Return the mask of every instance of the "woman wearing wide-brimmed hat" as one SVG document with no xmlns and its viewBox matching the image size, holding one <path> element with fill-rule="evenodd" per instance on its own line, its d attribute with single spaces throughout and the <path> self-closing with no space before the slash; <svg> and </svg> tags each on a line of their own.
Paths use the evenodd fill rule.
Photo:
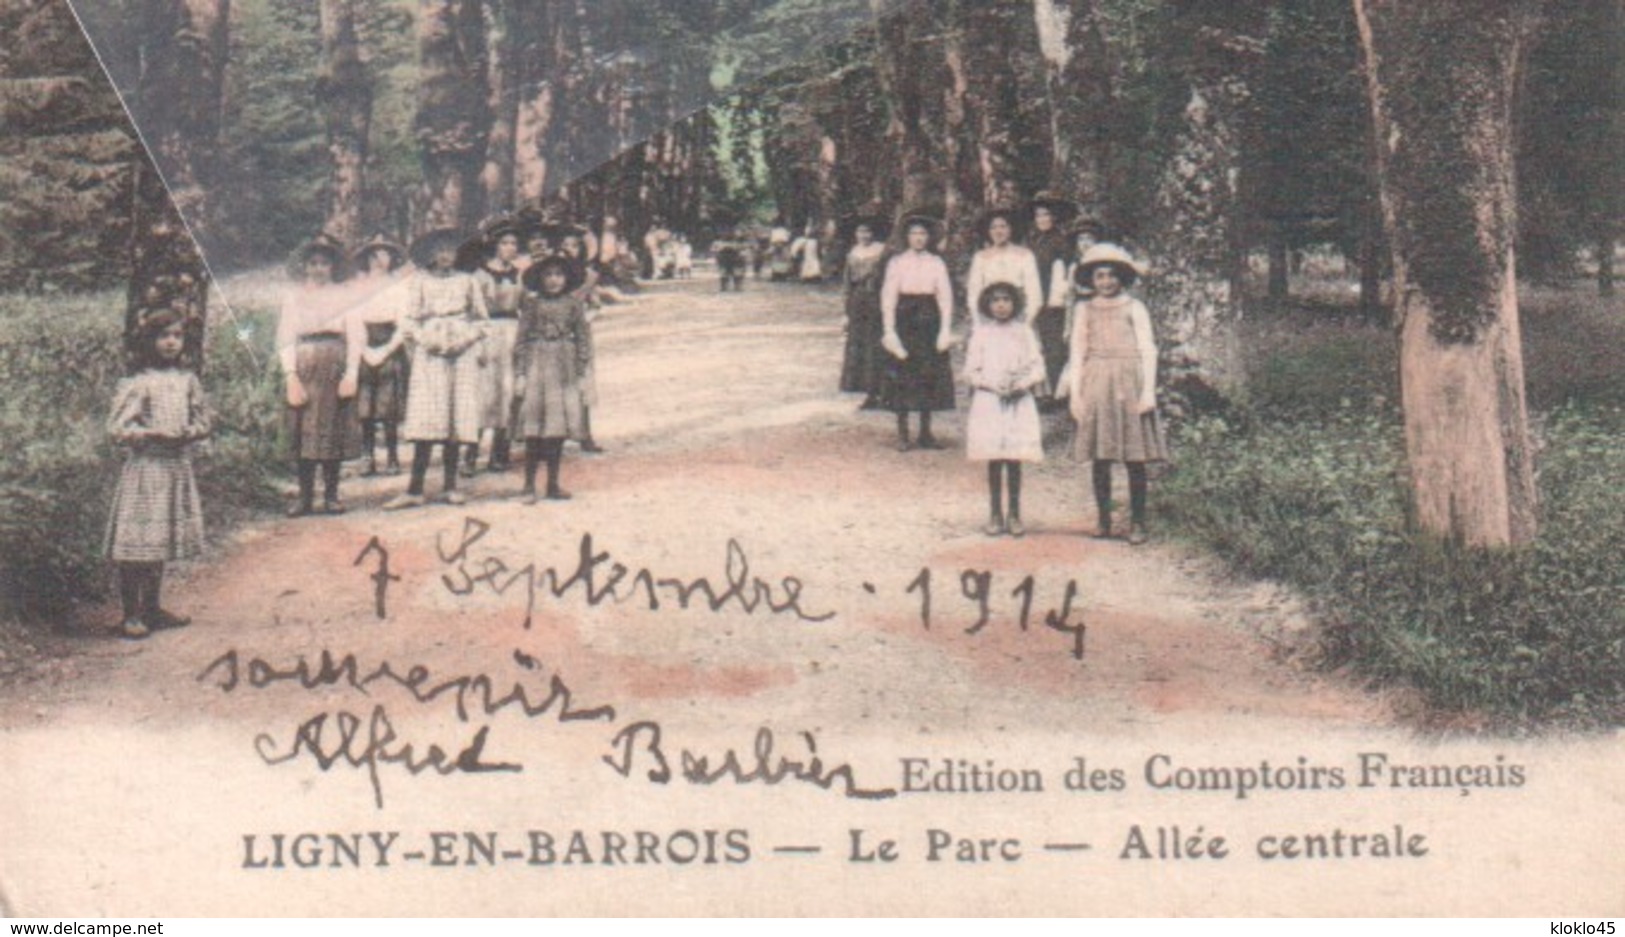
<svg viewBox="0 0 1625 937">
<path fill-rule="evenodd" d="M 951 322 L 954 306 L 953 288 L 944 259 L 931 248 L 942 236 L 942 223 L 924 213 L 909 213 L 902 220 L 906 248 L 886 263 L 881 293 L 882 321 L 882 346 L 887 356 L 880 383 L 881 404 L 896 413 L 899 451 L 944 448 L 931 431 L 932 412 L 955 409 L 954 388 L 948 353 L 953 341 Z M 919 432 L 916 443 L 909 438 L 908 413 L 919 412 Z"/>
<path fill-rule="evenodd" d="M 509 410 L 513 387 L 512 349 L 518 323 L 520 297 L 523 291 L 520 281 L 523 267 L 519 264 L 524 230 L 518 220 L 506 214 L 488 219 L 481 226 L 480 261 L 472 275 L 483 296 L 490 321 L 484 352 L 485 364 L 482 373 L 481 428 L 493 436 L 487 467 L 493 471 L 505 471 L 510 464 Z M 479 446 L 477 442 L 468 447 L 466 466 L 471 473 L 477 461 Z"/>
<path fill-rule="evenodd" d="M 1056 191 L 1044 190 L 1034 195 L 1028 204 L 1031 225 L 1026 245 L 1034 254 L 1039 275 L 1041 292 L 1034 300 L 1038 306 L 1034 326 L 1044 357 L 1049 388 L 1054 389 L 1068 358 L 1066 304 L 1048 301 L 1055 293 L 1055 265 L 1073 255 L 1071 239 L 1065 227 L 1077 214 L 1077 204 Z M 1052 398 L 1045 402 L 1046 408 L 1056 402 Z"/>
<path fill-rule="evenodd" d="M 863 213 L 847 221 L 846 239 L 853 245 L 847 255 L 844 267 L 844 279 L 846 287 L 846 341 L 839 387 L 842 392 L 866 394 L 860 409 L 878 409 L 879 378 L 884 352 L 880 345 L 883 334 L 883 317 L 880 300 L 881 279 L 886 253 L 885 239 L 889 232 L 884 219 L 877 213 Z"/>
<path fill-rule="evenodd" d="M 996 207 L 987 211 L 978 222 L 981 248 L 973 255 L 966 282 L 967 301 L 973 313 L 971 320 L 973 330 L 977 323 L 982 291 L 991 284 L 1001 282 L 1015 286 L 1024 298 L 1017 316 L 1033 328 L 1043 297 L 1037 263 L 1032 251 L 1017 242 L 1021 227 L 1021 218 L 1015 209 Z"/>
<path fill-rule="evenodd" d="M 1146 541 L 1147 462 L 1166 461 L 1168 452 L 1156 410 L 1157 348 L 1147 307 L 1126 292 L 1146 271 L 1121 247 L 1103 242 L 1089 249 L 1074 269 L 1074 280 L 1091 285 L 1094 296 L 1077 304 L 1071 344 L 1069 392 L 1071 413 L 1078 423 L 1073 456 L 1091 462 L 1098 519 L 1097 538 L 1112 536 L 1112 462 L 1124 462 L 1128 475 L 1131 511 L 1130 544 Z"/>
<path fill-rule="evenodd" d="M 439 229 L 423 235 L 412 245 L 412 258 L 420 269 L 407 292 L 408 301 L 397 340 L 410 349 L 411 373 L 403 436 L 414 444 L 409 490 L 384 505 L 389 510 L 423 505 L 427 471 L 435 443 L 443 444 L 445 501 L 462 505 L 467 500 L 456 488 L 460 445 L 477 442 L 481 426 L 481 372 L 485 355 L 484 345 L 489 325 L 484 297 L 471 275 L 455 270 L 456 255 L 466 239 L 453 229 Z"/>
<path fill-rule="evenodd" d="M 352 311 L 356 294 L 341 284 L 347 252 L 334 240 L 322 234 L 299 247 L 291 261 L 300 281 L 285 297 L 278 319 L 276 345 L 286 384 L 285 428 L 292 456 L 296 462 L 299 490 L 297 502 L 288 510 L 291 517 L 313 513 L 315 476 L 320 467 L 324 484 L 323 512 L 332 514 L 344 511 L 339 495 L 339 463 L 359 454 L 358 423 L 354 410 L 365 331 Z"/>
<path fill-rule="evenodd" d="M 388 346 L 398 330 L 400 317 L 405 302 L 404 279 L 400 274 L 406 262 L 406 250 L 382 234 L 376 234 L 353 251 L 357 300 L 354 314 L 359 317 L 366 342 L 359 373 L 356 412 L 362 428 L 362 449 L 368 463 L 362 474 L 368 476 L 377 474 L 376 446 L 381 428 L 387 456 L 388 473 L 399 474 L 398 435 L 400 422 L 404 418 L 407 389 L 407 360 L 399 347 L 385 357 L 376 357 L 374 352 Z"/>
</svg>

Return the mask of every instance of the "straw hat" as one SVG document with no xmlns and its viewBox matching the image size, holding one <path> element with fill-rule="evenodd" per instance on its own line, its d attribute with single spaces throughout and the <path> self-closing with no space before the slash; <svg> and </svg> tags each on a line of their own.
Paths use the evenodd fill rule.
<svg viewBox="0 0 1625 937">
<path fill-rule="evenodd" d="M 1089 248 L 1077 265 L 1075 276 L 1081 281 L 1086 282 L 1092 277 L 1094 269 L 1104 266 L 1116 267 L 1120 278 L 1127 285 L 1148 273 L 1145 266 L 1136 260 L 1122 248 L 1114 244 L 1102 242 Z"/>
</svg>

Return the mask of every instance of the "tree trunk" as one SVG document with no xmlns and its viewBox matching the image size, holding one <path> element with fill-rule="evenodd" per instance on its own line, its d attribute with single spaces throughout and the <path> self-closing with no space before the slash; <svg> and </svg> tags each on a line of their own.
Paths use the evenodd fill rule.
<svg viewBox="0 0 1625 937">
<path fill-rule="evenodd" d="M 424 181 L 416 233 L 437 228 L 471 228 L 477 212 L 476 177 L 483 165 L 490 120 L 487 104 L 486 57 L 483 13 L 480 0 L 420 0 L 418 21 L 420 66 L 418 110 L 414 125 L 424 169 Z"/>
<path fill-rule="evenodd" d="M 514 56 L 505 66 L 516 73 L 517 98 L 514 122 L 513 161 L 514 200 L 518 205 L 537 206 L 548 192 L 548 148 L 555 109 L 556 87 L 556 40 L 553 34 L 553 17 L 548 14 L 552 4 L 509 1 L 507 8 L 513 40 L 510 46 Z"/>
<path fill-rule="evenodd" d="M 1020 178 L 1023 159 L 1021 145 L 1034 143 L 1024 135 L 1021 117 L 1031 102 L 1023 102 L 1016 63 L 1037 56 L 1036 40 L 1030 46 L 1021 39 L 1032 37 L 1034 29 L 1030 0 L 963 0 L 955 5 L 953 34 L 958 40 L 949 47 L 964 78 L 963 104 L 966 124 L 972 139 L 978 185 L 965 191 L 973 197 L 976 211 L 989 206 L 1018 207 L 1023 195 Z"/>
<path fill-rule="evenodd" d="M 1289 297 L 1290 253 L 1285 234 L 1280 223 L 1272 225 L 1268 246 L 1268 299 L 1273 304 L 1283 304 Z"/>
<path fill-rule="evenodd" d="M 918 207 L 940 199 L 931 156 L 932 143 L 923 126 L 927 83 L 936 73 L 935 69 L 927 73 L 923 56 L 922 24 L 929 16 L 929 8 L 916 0 L 889 11 L 890 0 L 872 0 L 876 17 L 877 39 L 876 72 L 878 82 L 889 105 L 886 133 L 891 158 L 901 177 L 900 201 L 905 208 Z"/>
<path fill-rule="evenodd" d="M 1597 238 L 1597 280 L 1599 296 L 1609 297 L 1615 294 L 1615 241 L 1611 233 L 1605 233 Z"/>
<path fill-rule="evenodd" d="M 322 40 L 322 63 L 317 85 L 317 98 L 324 104 L 329 155 L 331 160 L 324 231 L 342 244 L 353 245 L 362 240 L 362 212 L 373 97 L 373 90 L 357 33 L 354 0 L 321 0 L 319 6 Z"/>
<path fill-rule="evenodd" d="M 1392 0 L 1355 0 L 1376 134 L 1381 201 L 1392 254 L 1397 314 L 1401 323 L 1401 385 L 1416 525 L 1425 533 L 1472 546 L 1502 546 L 1530 541 L 1536 528 L 1532 451 L 1527 422 L 1514 259 L 1516 221 L 1513 122 L 1523 56 L 1537 19 L 1539 0 L 1436 0 L 1423 4 Z"/>
<path fill-rule="evenodd" d="M 211 229 L 205 188 L 218 140 L 227 51 L 229 0 L 145 0 L 141 8 L 144 32 L 137 94 L 142 130 L 154 161 L 137 160 L 131 246 L 131 272 L 126 317 L 126 339 L 133 339 L 143 311 L 170 307 L 182 311 L 187 319 L 189 364 L 200 368 L 209 276 L 199 245 L 208 246 Z"/>
<path fill-rule="evenodd" d="M 1109 157 L 1109 140 L 1113 125 L 1114 95 L 1112 85 L 1112 70 L 1102 26 L 1098 0 L 1033 0 L 1041 47 L 1048 65 L 1054 159 L 1051 174 L 1052 186 L 1078 200 L 1084 214 L 1098 218 L 1105 216 L 1106 188 L 1105 170 Z"/>
<path fill-rule="evenodd" d="M 1165 380 L 1179 409 L 1203 409 L 1234 392 L 1241 380 L 1234 334 L 1241 314 L 1238 258 L 1234 243 L 1237 180 L 1239 173 L 1237 113 L 1249 97 L 1245 81 L 1233 74 L 1208 74 L 1194 84 L 1183 114 L 1183 126 L 1157 188 L 1158 226 L 1150 236 L 1153 275 L 1147 286 L 1149 304 L 1163 351 Z"/>
<path fill-rule="evenodd" d="M 487 107 L 491 116 L 484 161 L 479 177 L 483 216 L 514 209 L 515 184 L 515 136 L 519 110 L 520 64 L 516 59 L 516 47 L 520 38 L 515 34 L 516 5 L 524 0 L 487 0 L 484 7 L 488 38 L 487 87 Z"/>
</svg>

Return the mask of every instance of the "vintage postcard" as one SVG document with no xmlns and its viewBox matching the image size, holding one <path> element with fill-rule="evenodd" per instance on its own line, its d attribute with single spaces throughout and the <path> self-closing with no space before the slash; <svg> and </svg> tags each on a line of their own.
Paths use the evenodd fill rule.
<svg viewBox="0 0 1625 937">
<path fill-rule="evenodd" d="M 25 917 L 646 915 L 1521 916 L 1595 922 L 1625 913 L 1625 571 L 1625 392 L 1618 377 L 1625 318 L 1613 271 L 1625 208 L 1625 20 L 1613 2 L 1026 0 L 0 0 L 0 914 Z"/>
</svg>

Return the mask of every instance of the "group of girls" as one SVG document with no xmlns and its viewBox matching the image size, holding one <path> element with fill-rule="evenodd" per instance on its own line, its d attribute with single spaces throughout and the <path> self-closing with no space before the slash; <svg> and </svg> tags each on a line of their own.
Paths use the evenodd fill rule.
<svg viewBox="0 0 1625 937">
<path fill-rule="evenodd" d="M 547 465 L 547 499 L 568 499 L 558 480 L 564 443 L 571 438 L 595 452 L 587 415 L 594 395 L 589 311 L 596 273 L 586 261 L 580 230 L 556 221 L 529 229 L 513 218 L 490 220 L 473 241 L 448 228 L 424 235 L 411 248 L 412 273 L 406 273 L 407 252 L 379 236 L 356 251 L 362 275 L 347 283 L 337 277 L 345 256 L 340 246 L 318 237 L 297 253 L 302 279 L 283 304 L 277 343 L 286 380 L 288 434 L 298 469 L 299 493 L 289 515 L 344 512 L 338 493 L 340 462 L 366 452 L 365 474 L 377 474 L 376 431 L 382 428 L 389 474 L 400 474 L 398 439 L 412 445 L 408 487 L 383 506 L 393 511 L 426 504 L 427 475 L 436 447 L 441 449 L 442 499 L 453 505 L 467 502 L 457 478 L 474 473 L 482 437 L 491 438 L 487 469 L 498 472 L 509 469 L 514 439 L 525 441 L 525 499 L 535 502 L 537 468 Z M 314 481 L 320 468 L 324 495 L 317 505 Z M 354 442 L 359 428 L 365 446 Z"/>
<path fill-rule="evenodd" d="M 352 252 L 360 273 L 347 281 L 341 275 L 353 255 L 335 241 L 319 236 L 296 252 L 297 280 L 282 307 L 276 331 L 279 361 L 285 377 L 285 429 L 299 480 L 291 516 L 345 511 L 339 492 L 341 462 L 366 453 L 365 475 L 379 473 L 375 448 L 381 430 L 390 474 L 400 474 L 399 440 L 413 444 L 409 488 L 384 506 L 395 509 L 424 504 L 426 478 L 435 445 L 443 447 L 444 497 L 449 504 L 465 503 L 457 484 L 461 451 L 476 452 L 483 431 L 492 434 L 491 469 L 507 468 L 511 439 L 525 441 L 523 501 L 568 499 L 559 477 L 564 443 L 571 438 L 594 451 L 588 415 L 595 396 L 590 318 L 597 271 L 587 261 L 582 228 L 555 221 L 530 230 L 510 220 L 498 219 L 473 243 L 450 230 L 431 232 L 412 246 L 415 271 L 408 272 L 407 251 L 379 236 Z M 182 304 L 156 301 L 137 312 L 132 344 L 136 367 L 115 392 L 108 430 L 113 442 L 127 452 L 111 504 L 105 550 L 116 567 L 123 614 L 119 634 L 134 639 L 189 623 L 159 604 L 165 563 L 197 555 L 203 540 L 202 512 L 192 466 L 193 447 L 209 436 L 211 420 L 199 380 L 186 361 L 191 333 Z M 537 473 L 546 464 L 546 487 L 538 496 Z M 319 505 L 315 491 L 318 473 L 323 487 Z"/>
<path fill-rule="evenodd" d="M 965 430 L 967 458 L 987 463 L 990 513 L 986 534 L 1022 536 L 1021 503 L 1022 464 L 1044 459 L 1040 412 L 1067 407 L 1076 425 L 1071 451 L 1076 459 L 1090 463 L 1098 520 L 1095 537 L 1113 538 L 1112 464 L 1125 464 L 1130 498 L 1128 543 L 1146 541 L 1147 464 L 1168 459 L 1156 405 L 1156 344 L 1146 307 L 1127 292 L 1145 271 L 1122 247 L 1098 241 L 1099 225 L 1079 221 L 1069 235 L 1061 226 L 1076 209 L 1068 200 L 1046 191 L 1030 202 L 1026 214 L 1003 208 L 987 212 L 979 223 L 980 247 L 971 259 L 964 289 L 971 320 L 961 376 L 971 392 Z M 853 220 L 846 268 L 847 330 L 840 389 L 867 394 L 861 407 L 895 413 L 898 451 L 945 448 L 932 431 L 932 413 L 955 410 L 956 398 L 949 353 L 957 342 L 952 327 L 956 291 L 945 260 L 934 248 L 942 242 L 942 222 L 921 212 L 903 214 L 901 249 L 887 248 L 884 221 L 873 213 Z M 909 413 L 918 413 L 918 433 L 911 436 Z M 1019 242 L 1030 219 L 1032 232 L 1026 245 Z"/>
</svg>

